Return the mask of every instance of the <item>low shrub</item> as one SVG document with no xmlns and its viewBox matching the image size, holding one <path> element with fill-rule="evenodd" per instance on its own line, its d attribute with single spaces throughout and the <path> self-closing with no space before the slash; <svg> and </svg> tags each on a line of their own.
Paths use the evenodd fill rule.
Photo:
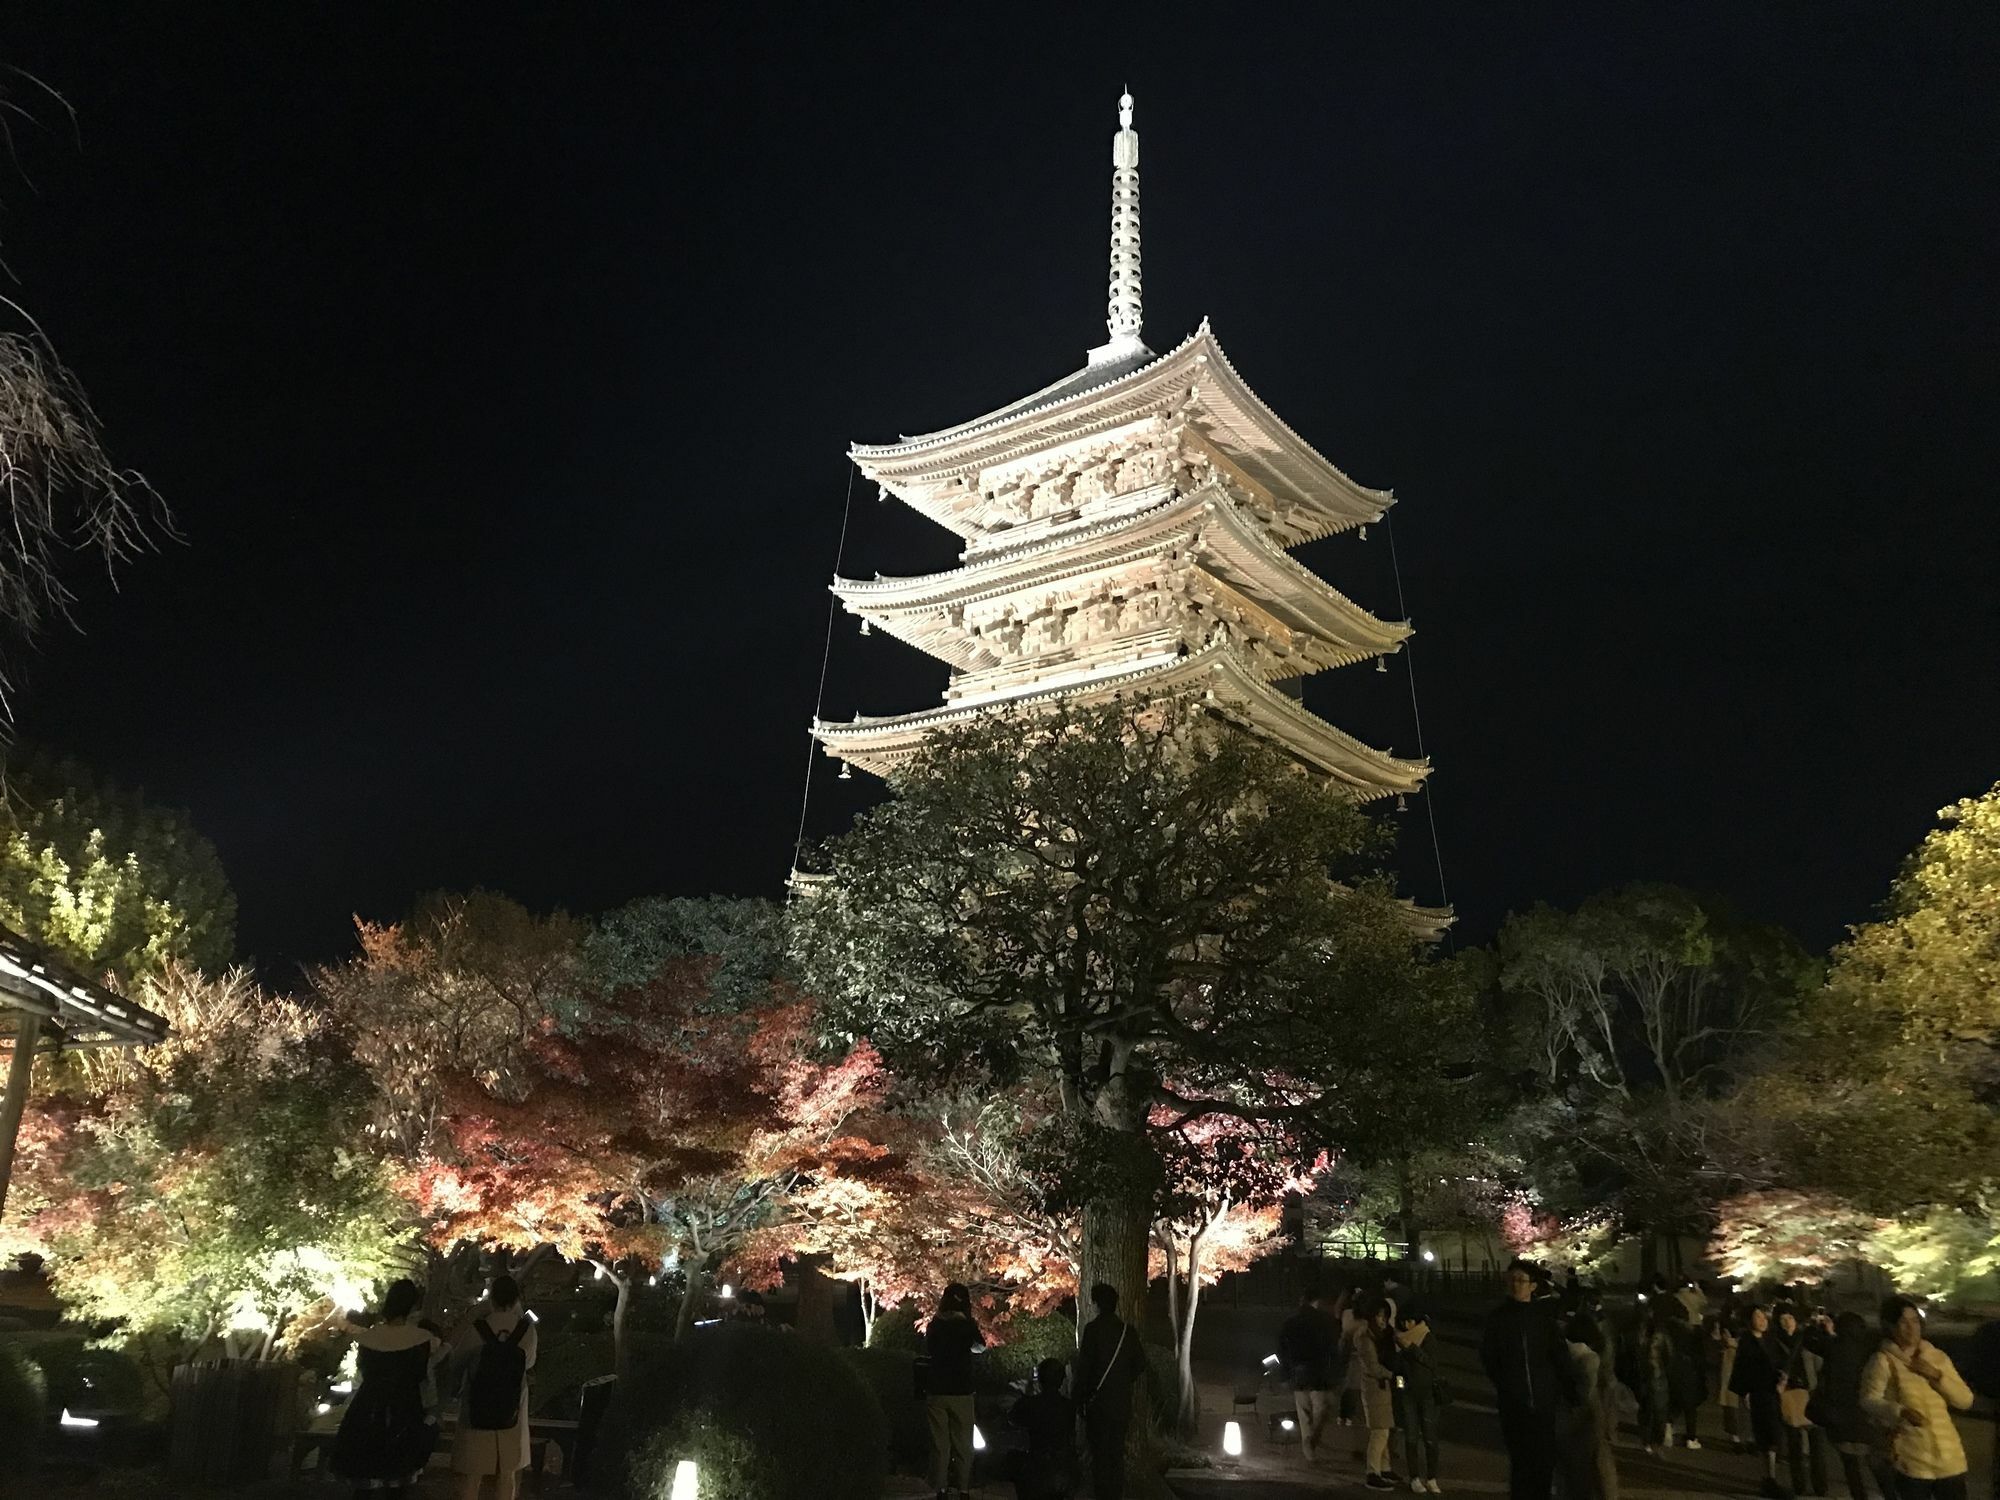
<svg viewBox="0 0 2000 1500">
<path fill-rule="evenodd" d="M 24 1455 L 33 1451 L 39 1442 L 47 1420 L 45 1375 L 23 1346 L 12 1341 L 0 1342 L 0 1452 Z"/>
<path fill-rule="evenodd" d="M 904 1305 L 879 1312 L 869 1331 L 865 1346 L 871 1349 L 898 1350 L 914 1355 L 922 1352 L 923 1336 L 917 1327 L 917 1312 Z"/>
<path fill-rule="evenodd" d="M 1076 1350 L 1076 1329 L 1072 1320 L 1059 1314 L 1019 1319 L 1008 1325 L 1005 1343 L 995 1344 L 980 1361 L 982 1389 L 993 1392 L 1022 1385 L 1031 1375 L 1036 1365 L 1044 1359 L 1053 1358 L 1072 1364 Z"/>
<path fill-rule="evenodd" d="M 886 1422 L 891 1463 L 898 1471 L 922 1473 L 928 1461 L 928 1421 L 925 1401 L 916 1393 L 914 1379 L 916 1355 L 901 1348 L 881 1348 L 873 1346 L 842 1350 L 842 1356 L 858 1372 L 876 1398 Z"/>
<path fill-rule="evenodd" d="M 144 1374 L 135 1359 L 117 1349 L 88 1346 L 80 1337 L 26 1340 L 20 1346 L 43 1372 L 49 1406 L 137 1413 L 146 1406 L 148 1393 Z"/>
<path fill-rule="evenodd" d="M 620 1388 L 605 1435 L 604 1462 L 591 1465 L 600 1493 L 622 1494 L 630 1500 L 654 1500 L 667 1492 L 677 1460 L 691 1457 L 702 1465 L 702 1495 L 720 1500 L 878 1500 L 888 1471 L 888 1428 L 869 1381 L 842 1353 L 788 1333 L 739 1324 L 703 1329 L 639 1362 Z"/>
</svg>

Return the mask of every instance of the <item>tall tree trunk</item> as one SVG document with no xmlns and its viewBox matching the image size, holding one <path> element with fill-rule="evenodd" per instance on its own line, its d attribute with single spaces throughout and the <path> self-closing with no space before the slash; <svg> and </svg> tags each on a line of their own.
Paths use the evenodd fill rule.
<svg viewBox="0 0 2000 1500">
<path fill-rule="evenodd" d="M 1180 1306 L 1177 1292 L 1179 1259 L 1178 1247 L 1173 1235 L 1164 1225 L 1155 1225 L 1154 1238 L 1162 1252 L 1165 1266 L 1165 1280 L 1170 1337 L 1170 1342 L 1178 1347 L 1180 1322 Z"/>
<path fill-rule="evenodd" d="M 1147 1264 L 1154 1194 L 1148 1185 L 1091 1200 L 1084 1209 L 1078 1304 L 1080 1325 L 1091 1316 L 1090 1289 L 1100 1283 L 1112 1286 L 1119 1294 L 1118 1311 L 1132 1328 L 1132 1337 L 1143 1339 L 1146 1318 Z M 1163 1494 L 1156 1459 L 1158 1445 L 1150 1395 L 1143 1380 L 1133 1393 L 1133 1416 L 1127 1448 L 1128 1493 L 1136 1498 Z"/>
<path fill-rule="evenodd" d="M 1188 1247 L 1186 1263 L 1185 1301 L 1177 1332 L 1177 1364 L 1179 1380 L 1178 1423 L 1182 1435 L 1191 1441 L 1198 1436 L 1200 1413 L 1199 1391 L 1192 1368 L 1192 1341 L 1200 1295 L 1200 1268 L 1206 1233 L 1206 1229 L 1192 1237 Z"/>
<path fill-rule="evenodd" d="M 1398 1159 L 1396 1168 L 1399 1194 L 1399 1211 L 1406 1256 L 1412 1262 L 1420 1261 L 1421 1255 L 1421 1233 L 1416 1219 L 1413 1174 L 1410 1159 L 1406 1156 Z"/>
<path fill-rule="evenodd" d="M 1079 1319 L 1086 1322 L 1091 1315 L 1090 1290 L 1099 1283 L 1111 1285 L 1119 1294 L 1118 1311 L 1137 1333 L 1142 1332 L 1146 1312 L 1147 1264 L 1152 1216 L 1152 1194 L 1148 1188 L 1093 1199 L 1084 1207 L 1082 1252 L 1079 1279 Z"/>
<path fill-rule="evenodd" d="M 705 1295 L 710 1275 L 703 1267 L 690 1264 L 687 1269 L 686 1283 L 677 1314 L 675 1326 L 675 1337 L 677 1341 L 685 1339 L 692 1330 L 701 1298 Z"/>
<path fill-rule="evenodd" d="M 628 1354 L 626 1327 L 632 1292 L 632 1278 L 610 1270 L 609 1275 L 614 1284 L 616 1295 L 612 1319 L 612 1330 L 614 1345 L 614 1373 L 622 1379 L 628 1375 Z"/>
</svg>

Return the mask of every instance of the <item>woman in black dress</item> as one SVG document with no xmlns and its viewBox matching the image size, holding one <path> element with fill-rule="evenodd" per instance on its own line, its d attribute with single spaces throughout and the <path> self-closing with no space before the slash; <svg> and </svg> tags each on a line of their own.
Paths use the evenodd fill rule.
<svg viewBox="0 0 2000 1500">
<path fill-rule="evenodd" d="M 425 1407 L 424 1385 L 440 1345 L 438 1338 L 409 1319 L 420 1303 L 420 1291 L 411 1281 L 398 1279 L 388 1287 L 377 1322 L 367 1327 L 341 1324 L 357 1340 L 359 1382 L 338 1429 L 329 1466 L 333 1473 L 353 1485 L 356 1500 L 400 1497 L 416 1484 L 436 1444 L 437 1429 Z"/>
</svg>

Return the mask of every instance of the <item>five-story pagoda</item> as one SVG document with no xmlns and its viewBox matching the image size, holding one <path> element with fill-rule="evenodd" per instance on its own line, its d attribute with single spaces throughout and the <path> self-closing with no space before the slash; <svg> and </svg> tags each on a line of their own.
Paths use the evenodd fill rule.
<svg viewBox="0 0 2000 1500">
<path fill-rule="evenodd" d="M 1137 134 L 1126 94 L 1114 140 L 1108 343 L 1090 351 L 1083 370 L 999 410 L 939 432 L 850 449 L 864 475 L 966 541 L 959 567 L 933 575 L 865 581 L 836 578 L 831 588 L 850 613 L 948 663 L 952 674 L 939 708 L 812 726 L 826 753 L 880 775 L 894 770 L 930 732 L 997 705 L 1097 700 L 1125 691 L 1201 693 L 1214 712 L 1274 743 L 1364 800 L 1418 790 L 1429 766 L 1369 747 L 1301 707 L 1295 685 L 1304 675 L 1396 652 L 1411 628 L 1374 617 L 1287 555 L 1290 547 L 1381 520 L 1393 496 L 1355 484 L 1292 431 L 1241 380 L 1206 323 L 1165 356 L 1142 342 Z"/>
</svg>

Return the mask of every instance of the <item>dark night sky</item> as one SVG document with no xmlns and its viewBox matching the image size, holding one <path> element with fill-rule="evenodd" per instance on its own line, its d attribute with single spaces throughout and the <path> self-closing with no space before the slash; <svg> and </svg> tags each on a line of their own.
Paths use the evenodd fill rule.
<svg viewBox="0 0 2000 1500">
<path fill-rule="evenodd" d="M 2000 34 L 1990 7 L 1328 7 L 1313 31 L 1251 7 L 1120 7 L 1093 24 L 1064 7 L 813 7 L 96 6 L 17 0 L 0 20 L 0 56 L 63 92 L 79 124 L 20 133 L 0 233 L 18 292 L 89 386 L 121 459 L 144 470 L 176 510 L 188 541 L 83 594 L 84 634 L 49 638 L 20 706 L 20 731 L 193 810 L 239 886 L 244 947 L 267 966 L 343 952 L 350 913 L 394 917 L 420 889 L 478 884 L 587 912 L 648 892 L 776 892 L 789 864 L 851 439 L 880 440 L 977 416 L 1071 370 L 1102 336 L 1109 141 L 1122 84 L 1139 99 L 1150 344 L 1170 348 L 1207 313 L 1246 379 L 1301 433 L 1363 483 L 1392 488 L 1449 891 L 1476 940 L 1509 908 L 1645 877 L 1712 887 L 1822 945 L 1869 910 L 1937 807 L 2000 777 L 2000 546 L 1995 545 Z M 944 669 L 844 619 L 833 640 L 829 715 L 934 702 Z M 1314 678 L 1307 702 L 1375 743 L 1415 750 L 1402 663 Z M 948 565 L 954 540 L 858 486 L 845 571 L 900 573 Z M 1309 547 L 1305 559 L 1378 613 L 1397 613 L 1381 532 Z M 819 764 L 811 827 L 828 834 L 868 792 Z M 1436 896 L 1422 817 L 1404 821 L 1415 893 Z"/>
</svg>

